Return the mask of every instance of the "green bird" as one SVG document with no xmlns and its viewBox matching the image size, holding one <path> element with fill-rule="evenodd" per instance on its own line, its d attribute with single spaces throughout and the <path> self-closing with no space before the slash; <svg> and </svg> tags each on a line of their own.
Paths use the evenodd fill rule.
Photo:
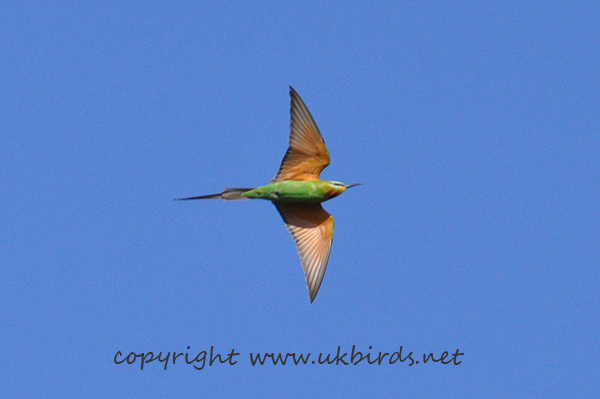
<svg viewBox="0 0 600 399">
<path fill-rule="evenodd" d="M 330 163 L 330 156 L 322 136 L 309 110 L 297 92 L 290 85 L 291 107 L 290 112 L 291 116 L 289 146 L 276 175 L 267 185 L 254 188 L 228 188 L 217 194 L 176 199 L 183 200 L 220 199 L 229 200 L 263 199 L 271 201 L 276 207 L 295 241 L 304 271 L 309 293 L 310 303 L 314 301 L 320 288 L 327 267 L 332 244 L 334 229 L 334 218 L 322 208 L 321 203 L 342 194 L 346 189 L 362 183 L 346 184 L 335 181 L 325 181 L 320 179 L 320 174 Z"/>
</svg>

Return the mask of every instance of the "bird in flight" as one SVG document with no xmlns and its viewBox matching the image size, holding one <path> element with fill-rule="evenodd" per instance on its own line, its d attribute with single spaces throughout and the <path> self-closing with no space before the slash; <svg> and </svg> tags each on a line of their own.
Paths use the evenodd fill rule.
<svg viewBox="0 0 600 399">
<path fill-rule="evenodd" d="M 332 244 L 334 229 L 334 218 L 322 208 L 321 203 L 342 194 L 346 189 L 362 183 L 346 184 L 335 181 L 325 181 L 320 179 L 320 174 L 330 163 L 330 157 L 322 136 L 309 110 L 297 92 L 290 85 L 291 107 L 290 112 L 291 116 L 289 146 L 276 175 L 267 185 L 253 188 L 227 188 L 218 194 L 206 195 L 176 199 L 183 200 L 220 199 L 229 200 L 263 199 L 271 201 L 278 210 L 294 240 L 302 263 L 309 292 L 310 303 L 314 301 L 320 288 L 328 263 Z"/>
</svg>

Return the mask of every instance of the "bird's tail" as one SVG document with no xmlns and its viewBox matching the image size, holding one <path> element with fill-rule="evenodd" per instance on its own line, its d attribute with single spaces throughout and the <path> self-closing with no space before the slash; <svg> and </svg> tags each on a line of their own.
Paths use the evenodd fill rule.
<svg viewBox="0 0 600 399">
<path fill-rule="evenodd" d="M 178 198 L 174 200 L 191 200 L 212 199 L 222 199 L 230 201 L 239 200 L 245 200 L 250 198 L 242 197 L 242 193 L 252 190 L 254 188 L 226 188 L 222 193 L 216 194 L 199 196 L 183 198 Z"/>
</svg>

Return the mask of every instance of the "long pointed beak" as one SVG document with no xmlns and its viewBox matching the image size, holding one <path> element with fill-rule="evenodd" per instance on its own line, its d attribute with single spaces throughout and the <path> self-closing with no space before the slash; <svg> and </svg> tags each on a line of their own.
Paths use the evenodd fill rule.
<svg viewBox="0 0 600 399">
<path fill-rule="evenodd" d="M 345 187 L 346 189 L 357 186 L 362 185 L 364 184 L 362 183 L 354 183 L 356 184 L 351 184 L 345 185 Z"/>
</svg>

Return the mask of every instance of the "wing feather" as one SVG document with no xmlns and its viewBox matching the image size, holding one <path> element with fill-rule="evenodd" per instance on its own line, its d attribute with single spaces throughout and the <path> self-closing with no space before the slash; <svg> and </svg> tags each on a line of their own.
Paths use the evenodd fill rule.
<svg viewBox="0 0 600 399">
<path fill-rule="evenodd" d="M 322 136 L 311 114 L 306 105 L 296 91 L 290 86 L 291 107 L 290 108 L 290 128 L 289 147 L 283 159 L 278 172 L 272 182 L 287 180 L 314 180 L 319 179 L 320 174 L 324 168 L 328 166 L 330 162 L 330 157 L 326 146 Z"/>
<path fill-rule="evenodd" d="M 334 218 L 322 208 L 321 204 L 289 204 L 275 203 L 275 204 L 292 236 L 295 241 L 304 271 L 309 292 L 310 303 L 312 303 L 316 297 L 322 283 L 329 259 L 333 239 L 334 225 Z"/>
</svg>

